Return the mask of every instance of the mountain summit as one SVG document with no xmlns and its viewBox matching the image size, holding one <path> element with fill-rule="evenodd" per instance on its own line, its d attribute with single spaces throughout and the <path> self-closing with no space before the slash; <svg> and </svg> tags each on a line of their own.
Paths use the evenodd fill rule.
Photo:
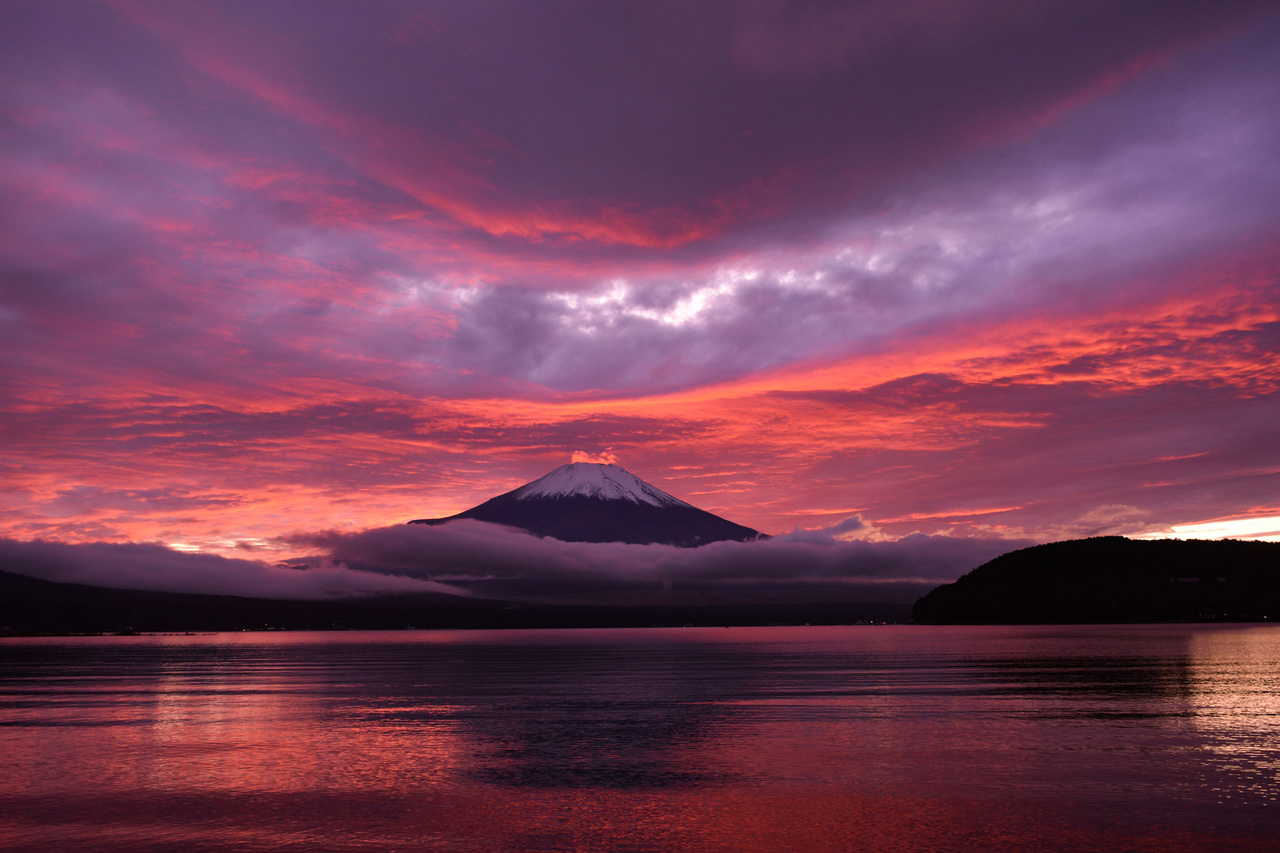
<svg viewBox="0 0 1280 853">
<path fill-rule="evenodd" d="M 655 487 L 614 464 L 574 462 L 561 467 L 536 480 L 465 511 L 446 518 L 414 520 L 408 523 L 433 525 L 466 518 L 521 528 L 537 536 L 577 542 L 621 542 L 633 544 L 663 544 L 691 547 L 724 540 L 743 541 L 765 538 L 758 532 L 697 508 Z"/>
<path fill-rule="evenodd" d="M 692 506 L 658 489 L 616 465 L 610 464 L 575 462 L 560 467 L 542 477 L 508 493 L 518 501 L 527 501 L 542 498 L 564 498 L 576 496 L 604 500 L 621 500 L 658 506 Z"/>
</svg>

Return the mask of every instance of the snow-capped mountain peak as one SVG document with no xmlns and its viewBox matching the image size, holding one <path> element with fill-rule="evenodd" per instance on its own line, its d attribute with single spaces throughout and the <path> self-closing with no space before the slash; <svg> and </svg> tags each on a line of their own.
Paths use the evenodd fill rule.
<svg viewBox="0 0 1280 853">
<path fill-rule="evenodd" d="M 410 523 L 436 525 L 467 519 L 497 524 L 568 542 L 655 544 L 690 547 L 727 540 L 745 542 L 766 538 L 758 531 L 732 522 L 684 502 L 647 483 L 614 464 L 579 462 L 563 466 L 536 480 L 450 517 L 416 520 Z"/>
<path fill-rule="evenodd" d="M 612 464 L 577 462 L 564 465 L 512 492 L 511 497 L 520 502 L 540 498 L 586 497 L 601 500 L 618 500 L 661 507 L 666 506 L 692 506 L 645 482 L 624 469 Z"/>
</svg>

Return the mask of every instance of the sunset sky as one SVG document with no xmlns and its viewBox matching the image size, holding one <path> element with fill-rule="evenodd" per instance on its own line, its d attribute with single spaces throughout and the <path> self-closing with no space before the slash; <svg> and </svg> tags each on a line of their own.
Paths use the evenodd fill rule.
<svg viewBox="0 0 1280 853">
<path fill-rule="evenodd" d="M 0 2 L 0 537 L 24 543 L 145 543 L 260 560 L 308 553 L 319 540 L 455 513 L 576 459 L 609 459 L 679 498 L 769 534 L 839 525 L 871 544 L 913 535 L 1043 541 L 1104 533 L 1210 535 L 1280 532 L 1280 6 L 1262 2 L 919 0 L 850 3 L 156 2 Z"/>
</svg>

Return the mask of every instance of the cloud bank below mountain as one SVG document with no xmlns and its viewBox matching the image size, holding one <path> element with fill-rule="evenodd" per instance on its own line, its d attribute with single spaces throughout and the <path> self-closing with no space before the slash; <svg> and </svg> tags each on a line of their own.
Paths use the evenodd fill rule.
<svg viewBox="0 0 1280 853">
<path fill-rule="evenodd" d="M 721 542 L 691 549 L 659 545 L 573 543 L 537 538 L 516 529 L 463 519 L 435 527 L 404 525 L 349 534 L 321 533 L 295 537 L 294 544 L 311 548 L 316 555 L 279 566 L 255 560 L 186 553 L 152 544 L 73 544 L 0 540 L 0 569 L 48 580 L 120 588 L 288 599 L 315 599 L 422 592 L 548 602 L 650 603 L 655 597 L 670 600 L 795 600 L 908 601 L 1021 544 L 1004 540 L 915 535 L 894 541 L 844 541 L 820 535 L 801 539 L 778 538 L 760 542 Z"/>
</svg>

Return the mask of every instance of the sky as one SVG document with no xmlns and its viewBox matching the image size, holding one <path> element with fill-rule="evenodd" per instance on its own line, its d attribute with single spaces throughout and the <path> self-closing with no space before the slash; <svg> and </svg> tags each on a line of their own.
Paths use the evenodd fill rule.
<svg viewBox="0 0 1280 853">
<path fill-rule="evenodd" d="M 854 2 L 181 2 L 0 2 L 0 536 L 11 553 L 190 555 L 215 568 L 313 558 L 341 573 L 344 549 L 410 519 L 454 514 L 574 459 L 613 461 L 676 497 L 801 547 L 871 548 L 951 541 L 957 554 L 1088 535 L 1280 535 L 1280 4 L 1269 2 L 906 0 Z"/>
</svg>

